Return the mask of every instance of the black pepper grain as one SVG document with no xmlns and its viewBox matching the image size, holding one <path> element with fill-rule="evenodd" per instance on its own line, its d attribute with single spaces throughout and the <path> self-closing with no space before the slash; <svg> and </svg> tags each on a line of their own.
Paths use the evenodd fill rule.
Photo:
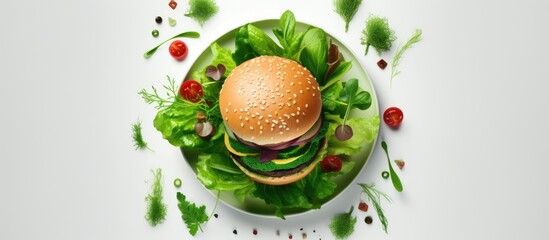
<svg viewBox="0 0 549 240">
<path fill-rule="evenodd" d="M 235 228 L 233 231 L 233 234 L 237 235 L 237 230 Z"/>
<path fill-rule="evenodd" d="M 161 16 L 157 16 L 155 19 L 155 21 L 157 24 L 161 24 L 163 20 Z"/>
<path fill-rule="evenodd" d="M 218 218 L 218 214 L 217 213 L 213 215 L 215 216 L 213 217 Z"/>
<path fill-rule="evenodd" d="M 371 224 L 373 221 L 373 220 L 371 216 L 367 216 L 365 219 L 365 223 L 367 224 Z"/>
</svg>

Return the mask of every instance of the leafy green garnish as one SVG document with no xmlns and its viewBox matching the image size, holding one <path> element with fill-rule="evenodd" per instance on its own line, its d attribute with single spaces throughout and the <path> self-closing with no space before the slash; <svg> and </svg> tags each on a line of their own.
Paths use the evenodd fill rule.
<svg viewBox="0 0 549 240">
<path fill-rule="evenodd" d="M 291 11 L 287 10 L 282 15 L 280 19 L 280 28 L 276 29 L 273 29 L 273 32 L 279 41 L 279 42 L 284 49 L 284 57 L 297 61 L 299 55 L 301 42 L 303 38 L 304 34 L 301 32 L 296 32 L 295 30 L 296 22 L 294 14 Z"/>
<path fill-rule="evenodd" d="M 366 25 L 362 32 L 361 44 L 366 46 L 365 55 L 367 55 L 370 46 L 374 46 L 379 54 L 384 51 L 389 51 L 392 45 L 392 42 L 397 39 L 392 29 L 390 29 L 389 24 L 387 18 L 383 18 L 371 15 L 367 21 L 366 20 Z"/>
<path fill-rule="evenodd" d="M 132 138 L 137 151 L 137 149 L 141 150 L 148 149 L 152 151 L 153 150 L 149 148 L 147 142 L 144 141 L 142 134 L 142 125 L 141 127 L 142 122 L 138 120 L 136 123 L 132 124 Z"/>
<path fill-rule="evenodd" d="M 382 224 L 383 229 L 387 234 L 387 229 L 388 221 L 384 214 L 384 210 L 382 208 L 380 204 L 381 200 L 381 197 L 385 198 L 388 202 L 392 202 L 389 196 L 382 192 L 376 189 L 374 184 L 368 185 L 369 184 L 359 183 L 357 184 L 362 187 L 363 191 L 367 195 L 375 209 L 379 219 Z"/>
<path fill-rule="evenodd" d="M 184 16 L 192 18 L 202 26 L 203 26 L 205 22 L 215 15 L 218 12 L 219 8 L 214 0 L 190 0 L 189 3 L 189 7 L 188 11 L 184 15 Z"/>
<path fill-rule="evenodd" d="M 329 125 L 328 133 L 332 133 L 326 135 L 328 147 L 328 154 L 337 155 L 346 155 L 350 156 L 359 153 L 364 142 L 373 142 L 379 129 L 380 121 L 379 114 L 369 118 L 364 118 L 358 117 L 349 119 L 347 123 L 353 130 L 353 136 L 349 139 L 345 141 L 341 141 L 337 138 L 334 135 L 336 127 L 340 125 L 343 121 L 338 115 L 327 115 L 327 118 L 330 124 Z"/>
<path fill-rule="evenodd" d="M 254 58 L 259 56 L 259 54 L 255 52 L 254 48 L 252 46 L 251 42 L 249 38 L 248 28 L 246 24 L 245 26 L 241 27 L 235 36 L 235 51 L 232 55 L 233 58 L 237 65 L 239 65 L 247 60 Z"/>
<path fill-rule="evenodd" d="M 414 35 L 403 45 L 396 52 L 391 65 L 391 86 L 392 84 L 392 79 L 400 73 L 401 72 L 396 69 L 398 65 L 399 65 L 404 52 L 408 49 L 414 44 L 420 41 L 421 39 L 422 34 L 422 30 L 420 29 L 416 29 L 416 31 Z"/>
<path fill-rule="evenodd" d="M 399 192 L 402 192 L 403 190 L 403 186 L 400 179 L 394 170 L 391 163 L 388 151 L 387 145 L 385 141 L 383 141 L 382 140 L 381 145 L 385 152 L 387 157 L 390 173 L 391 180 L 395 189 Z"/>
<path fill-rule="evenodd" d="M 354 231 L 356 222 L 357 222 L 357 218 L 352 216 L 352 213 L 354 208 L 352 205 L 349 211 L 349 212 L 341 214 L 338 215 L 333 218 L 329 226 L 330 229 L 332 233 L 336 238 L 337 239 L 344 239 L 350 236 Z"/>
<path fill-rule="evenodd" d="M 359 7 L 362 2 L 362 0 L 334 0 L 335 10 L 343 19 L 345 22 L 345 32 L 347 32 L 349 23 L 352 19 L 358 10 Z"/>
<path fill-rule="evenodd" d="M 151 171 L 153 172 L 154 180 L 152 184 L 152 190 L 150 194 L 149 193 L 145 199 L 147 203 L 147 210 L 144 218 L 148 221 L 151 226 L 155 226 L 161 223 L 166 219 L 167 209 L 167 205 L 163 201 L 163 194 L 162 171 L 159 167 L 156 171 Z"/>
<path fill-rule="evenodd" d="M 156 109 L 161 109 L 165 108 L 174 102 L 174 101 L 177 96 L 177 89 L 175 85 L 175 80 L 167 76 L 168 85 L 163 85 L 163 88 L 167 91 L 165 97 L 160 96 L 155 86 L 151 86 L 152 92 L 148 92 L 147 90 L 143 89 L 138 92 L 147 104 L 153 104 Z"/>
<path fill-rule="evenodd" d="M 201 224 L 207 223 L 215 211 L 218 203 L 219 197 L 220 192 L 218 192 L 215 205 L 213 210 L 209 217 L 206 213 L 206 207 L 203 205 L 198 207 L 195 203 L 192 203 L 186 200 L 186 196 L 179 191 L 176 196 L 178 201 L 179 201 L 178 206 L 179 209 L 182 214 L 182 218 L 189 231 L 192 236 L 195 236 L 199 228 L 202 233 L 203 231 Z"/>
<path fill-rule="evenodd" d="M 155 47 L 145 53 L 144 56 L 147 59 L 151 57 L 157 50 L 161 45 L 169 41 L 170 40 L 177 38 L 185 37 L 190 38 L 196 38 L 200 37 L 200 34 L 197 32 L 192 31 L 190 32 L 184 32 L 174 36 L 162 42 Z"/>
<path fill-rule="evenodd" d="M 328 47 L 328 43 L 326 35 L 324 31 L 320 28 L 310 27 L 305 33 L 301 42 L 301 48 L 302 50 L 299 58 L 302 65 L 308 69 L 318 81 L 320 85 L 324 85 L 324 81 L 326 72 L 328 67 L 327 63 Z"/>
<path fill-rule="evenodd" d="M 364 91 L 359 89 L 358 84 L 358 80 L 355 78 L 349 80 L 344 84 L 343 88 L 340 93 L 339 99 L 347 104 L 347 108 L 343 120 L 342 124 L 337 128 L 335 133 L 338 138 L 343 141 L 348 139 L 352 137 L 353 133 L 352 128 L 346 125 L 346 122 L 352 108 L 356 107 L 361 110 L 365 110 L 369 108 L 371 104 L 371 97 L 368 91 Z"/>
</svg>

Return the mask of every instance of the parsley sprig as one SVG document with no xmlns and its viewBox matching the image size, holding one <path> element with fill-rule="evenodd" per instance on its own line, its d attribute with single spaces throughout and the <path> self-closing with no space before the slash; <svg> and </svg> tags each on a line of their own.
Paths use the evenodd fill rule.
<svg viewBox="0 0 549 240">
<path fill-rule="evenodd" d="M 177 198 L 179 202 L 178 207 L 182 214 L 182 218 L 184 222 L 189 230 L 189 233 L 193 236 L 195 236 L 198 230 L 203 231 L 201 224 L 207 223 L 211 218 L 215 211 L 218 203 L 220 192 L 219 190 L 218 192 L 215 205 L 213 210 L 209 217 L 206 213 L 206 206 L 203 205 L 199 206 L 186 200 L 186 196 L 181 192 L 177 192 Z"/>
</svg>

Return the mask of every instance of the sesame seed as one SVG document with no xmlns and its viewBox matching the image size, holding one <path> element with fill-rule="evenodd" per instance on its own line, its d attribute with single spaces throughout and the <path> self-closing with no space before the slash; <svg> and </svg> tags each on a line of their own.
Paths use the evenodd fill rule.
<svg viewBox="0 0 549 240">
<path fill-rule="evenodd" d="M 244 123 L 239 124 L 242 126 L 240 127 L 244 127 Z"/>
<path fill-rule="evenodd" d="M 250 126 L 249 129 L 253 131 L 254 130 L 253 126 Z"/>
<path fill-rule="evenodd" d="M 308 108 L 308 104 L 305 104 L 305 108 Z"/>
<path fill-rule="evenodd" d="M 228 112 L 228 108 L 226 108 L 225 110 L 226 114 Z"/>
</svg>

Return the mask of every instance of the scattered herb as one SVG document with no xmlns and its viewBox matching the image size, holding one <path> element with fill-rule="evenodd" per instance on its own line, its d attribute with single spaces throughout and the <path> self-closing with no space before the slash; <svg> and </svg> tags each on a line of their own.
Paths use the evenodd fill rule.
<svg viewBox="0 0 549 240">
<path fill-rule="evenodd" d="M 385 198 L 388 202 L 392 202 L 389 196 L 375 188 L 374 184 L 369 185 L 367 184 L 359 183 L 358 185 L 362 187 L 363 191 L 368 197 L 376 210 L 379 219 L 382 224 L 383 229 L 387 234 L 387 227 L 388 223 L 387 219 L 384 214 L 384 210 L 382 208 L 380 204 L 381 200 L 381 197 Z"/>
<path fill-rule="evenodd" d="M 173 39 L 178 38 L 184 37 L 191 38 L 199 38 L 200 36 L 201 35 L 197 32 L 191 31 L 189 32 L 184 32 L 174 36 L 162 42 L 155 47 L 150 50 L 146 52 L 145 51 L 144 57 L 147 59 L 151 57 L 157 50 L 161 45 Z"/>
<path fill-rule="evenodd" d="M 390 175 L 388 171 L 383 171 L 381 175 L 383 177 L 381 178 L 388 179 Z"/>
<path fill-rule="evenodd" d="M 402 192 L 403 190 L 403 186 L 400 179 L 396 173 L 393 168 L 390 160 L 386 142 L 382 140 L 381 145 L 385 152 L 387 156 L 389 167 L 391 180 L 395 189 L 399 192 Z"/>
<path fill-rule="evenodd" d="M 371 15 L 367 21 L 366 20 L 366 25 L 362 32 L 361 44 L 366 46 L 365 55 L 367 55 L 370 46 L 374 46 L 379 54 L 384 51 L 389 51 L 392 45 L 392 42 L 397 39 L 392 29 L 390 29 L 389 24 L 387 18 L 382 18 L 375 16 Z"/>
<path fill-rule="evenodd" d="M 136 150 L 141 150 L 148 149 L 152 151 L 153 150 L 149 148 L 147 142 L 144 141 L 142 134 L 142 128 L 141 126 L 142 122 L 138 120 L 136 123 L 132 124 L 132 137 Z"/>
<path fill-rule="evenodd" d="M 155 19 L 155 21 L 157 24 L 161 24 L 163 20 L 161 16 L 157 16 Z"/>
<path fill-rule="evenodd" d="M 182 186 L 182 180 L 178 178 L 176 178 L 173 183 L 175 187 L 179 188 L 180 187 Z"/>
<path fill-rule="evenodd" d="M 159 31 L 155 29 L 154 30 L 153 29 L 151 33 L 153 37 L 158 37 L 159 35 Z"/>
<path fill-rule="evenodd" d="M 175 9 L 177 6 L 178 5 L 176 1 L 172 0 L 171 0 L 168 5 L 171 6 L 169 7 L 173 9 L 171 10 L 175 10 Z M 170 22 L 170 26 L 172 26 L 171 24 Z"/>
<path fill-rule="evenodd" d="M 370 224 L 374 221 L 373 220 L 371 216 L 367 216 L 366 218 L 365 216 L 365 222 L 366 224 Z"/>
<path fill-rule="evenodd" d="M 161 97 L 158 93 L 157 89 L 152 85 L 152 92 L 148 92 L 147 90 L 143 89 L 137 93 L 144 99 L 147 104 L 156 104 L 155 109 L 162 109 L 167 107 L 174 102 L 177 95 L 178 95 L 177 91 L 177 87 L 175 85 L 175 80 L 167 76 L 168 85 L 163 85 L 163 89 L 167 90 L 166 97 Z"/>
<path fill-rule="evenodd" d="M 207 223 L 211 218 L 214 213 L 218 203 L 220 192 L 218 192 L 215 205 L 213 210 L 209 217 L 206 213 L 206 207 L 203 205 L 199 207 L 194 203 L 191 203 L 186 200 L 186 196 L 180 192 L 177 192 L 177 198 L 179 202 L 178 207 L 182 214 L 182 218 L 184 222 L 189 230 L 189 233 L 193 236 L 195 236 L 199 228 L 202 233 L 201 223 L 202 224 Z M 236 234 L 236 230 L 232 231 Z"/>
<path fill-rule="evenodd" d="M 334 0 L 335 10 L 343 19 L 345 22 L 345 32 L 347 32 L 349 23 L 352 19 L 358 10 L 359 7 L 362 2 L 362 0 Z"/>
<path fill-rule="evenodd" d="M 152 186 L 152 192 L 144 199 L 147 203 L 147 210 L 145 218 L 151 226 L 155 226 L 161 223 L 166 219 L 167 209 L 167 205 L 163 201 L 162 171 L 159 167 L 156 171 L 151 171 L 153 172 L 154 180 Z"/>
<path fill-rule="evenodd" d="M 397 70 L 397 66 L 399 65 L 403 55 L 405 51 L 409 49 L 412 45 L 420 41 L 421 39 L 422 34 L 422 30 L 420 29 L 416 29 L 416 31 L 414 35 L 403 45 L 396 52 L 391 65 L 391 87 L 392 85 L 392 79 L 400 73 L 401 72 Z"/>
<path fill-rule="evenodd" d="M 387 64 L 387 62 L 385 60 L 381 59 L 377 62 L 378 67 L 383 70 L 386 68 Z"/>
<path fill-rule="evenodd" d="M 189 3 L 189 10 L 184 15 L 184 16 L 189 17 L 193 19 L 198 22 L 202 27 L 204 25 L 203 24 L 217 13 L 219 9 L 214 0 L 190 0 Z"/>
<path fill-rule="evenodd" d="M 176 20 L 170 17 L 168 18 L 169 26 L 173 27 L 176 26 L 177 22 Z"/>
<path fill-rule="evenodd" d="M 349 139 L 353 136 L 353 132 L 352 128 L 348 125 L 346 125 L 346 121 L 350 113 L 350 110 L 354 107 L 364 110 L 369 108 L 371 104 L 371 97 L 369 93 L 365 91 L 359 89 L 358 84 L 358 79 L 354 78 L 347 81 L 344 86 L 340 93 L 339 97 L 341 101 L 346 102 L 347 106 L 345 114 L 343 120 L 342 124 L 336 128 L 335 135 L 339 140 L 344 141 Z"/>
<path fill-rule="evenodd" d="M 344 239 L 348 237 L 354 232 L 354 228 L 357 220 L 357 218 L 352 216 L 352 213 L 354 208 L 352 205 L 348 213 L 346 213 L 335 216 L 329 226 L 330 229 L 334 236 L 338 239 Z"/>
</svg>

